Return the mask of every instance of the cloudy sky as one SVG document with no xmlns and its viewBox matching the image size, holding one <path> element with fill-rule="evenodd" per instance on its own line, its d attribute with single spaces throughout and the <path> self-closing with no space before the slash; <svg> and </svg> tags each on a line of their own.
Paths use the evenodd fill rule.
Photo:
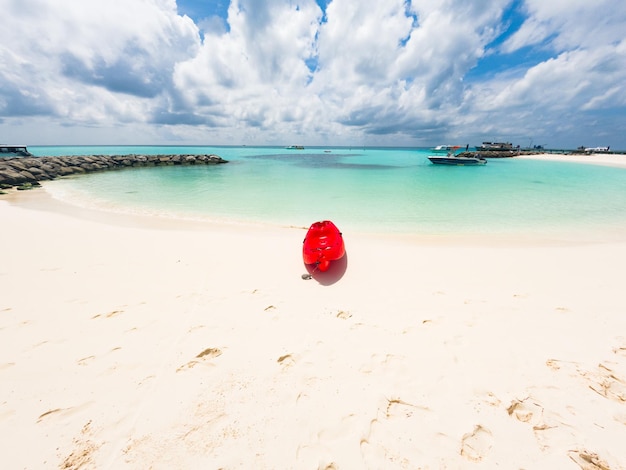
<svg viewBox="0 0 626 470">
<path fill-rule="evenodd" d="M 441 144 L 477 145 L 484 140 L 509 141 L 522 146 L 543 145 L 554 149 L 609 145 L 614 149 L 626 149 L 626 1 L 615 0 L 0 0 L 4 28 L 0 45 L 0 142 L 34 145 L 74 144 L 337 145 L 425 146 Z"/>
</svg>

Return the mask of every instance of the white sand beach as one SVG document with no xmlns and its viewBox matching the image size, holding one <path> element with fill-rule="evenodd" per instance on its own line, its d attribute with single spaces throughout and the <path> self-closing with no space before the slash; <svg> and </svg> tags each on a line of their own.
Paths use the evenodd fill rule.
<svg viewBox="0 0 626 470">
<path fill-rule="evenodd" d="M 600 165 L 619 167 L 626 167 L 626 155 L 622 154 L 609 154 L 605 153 L 589 154 L 559 154 L 543 153 L 545 154 L 525 155 L 516 156 L 515 158 L 526 159 L 536 159 L 558 161 L 581 163 L 586 163 Z"/>
<path fill-rule="evenodd" d="M 64 206 L 40 189 L 0 196 L 2 261 L 0 267 L 0 429 L 3 468 L 128 469 L 448 469 L 626 469 L 626 303 L 624 299 L 626 240 L 561 244 L 445 242 L 406 240 L 345 233 L 347 257 L 323 276 L 304 281 L 301 250 L 305 229 L 205 225 L 108 214 Z"/>
</svg>

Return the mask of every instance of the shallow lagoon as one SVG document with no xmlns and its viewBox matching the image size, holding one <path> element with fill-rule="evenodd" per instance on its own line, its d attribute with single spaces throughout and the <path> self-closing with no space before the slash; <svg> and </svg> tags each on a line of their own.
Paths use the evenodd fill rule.
<svg viewBox="0 0 626 470">
<path fill-rule="evenodd" d="M 429 235 L 518 235 L 545 236 L 584 233 L 622 233 L 626 223 L 626 169 L 583 164 L 519 159 L 490 159 L 488 165 L 477 167 L 453 167 L 432 165 L 427 158 L 431 151 L 427 149 L 391 149 L 319 148 L 294 150 L 272 147 L 35 147 L 30 150 L 37 155 L 104 154 L 215 153 L 228 160 L 228 165 L 209 166 L 141 168 L 90 174 L 51 182 L 48 187 L 55 196 L 70 202 L 114 210 L 237 223 L 266 223 L 288 226 L 307 226 L 315 220 L 332 219 L 344 230 L 385 233 Z"/>
</svg>

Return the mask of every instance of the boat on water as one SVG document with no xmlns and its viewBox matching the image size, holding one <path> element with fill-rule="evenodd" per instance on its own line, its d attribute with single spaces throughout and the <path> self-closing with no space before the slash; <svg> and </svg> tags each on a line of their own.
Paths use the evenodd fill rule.
<svg viewBox="0 0 626 470">
<path fill-rule="evenodd" d="M 584 147 L 583 149 L 584 153 L 590 154 L 595 153 L 610 153 L 610 146 L 605 146 L 607 147 Z"/>
<path fill-rule="evenodd" d="M 298 145 L 291 145 L 284 148 L 291 150 L 304 150 L 304 146 Z"/>
<path fill-rule="evenodd" d="M 502 151 L 513 150 L 513 144 L 509 142 L 482 142 L 482 145 L 476 147 L 476 151 Z"/>
<path fill-rule="evenodd" d="M 0 158 L 5 157 L 28 157 L 33 156 L 28 150 L 26 145 L 18 145 L 4 144 L 0 144 Z"/>
<path fill-rule="evenodd" d="M 459 147 L 453 147 L 451 151 L 446 156 L 438 155 L 432 155 L 427 157 L 433 164 L 446 165 L 468 166 L 471 165 L 484 165 L 488 162 L 485 158 L 477 154 L 470 153 L 456 154 L 454 153 Z"/>
<path fill-rule="evenodd" d="M 345 246 L 342 234 L 332 221 L 326 220 L 313 223 L 308 230 L 303 243 L 303 260 L 306 265 L 314 265 L 318 270 L 323 272 L 328 270 L 331 262 L 341 259 L 345 254 Z"/>
</svg>

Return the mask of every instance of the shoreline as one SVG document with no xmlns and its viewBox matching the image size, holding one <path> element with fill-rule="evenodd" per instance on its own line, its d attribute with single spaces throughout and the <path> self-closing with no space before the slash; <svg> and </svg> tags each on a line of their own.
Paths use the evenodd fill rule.
<svg viewBox="0 0 626 470">
<path fill-rule="evenodd" d="M 303 237 L 309 226 L 302 226 L 268 223 L 260 223 L 256 221 L 230 221 L 216 220 L 209 218 L 191 218 L 131 211 L 77 204 L 57 198 L 54 194 L 46 190 L 47 182 L 43 181 L 40 187 L 25 191 L 12 189 L 0 197 L 0 202 L 4 200 L 11 205 L 25 209 L 44 213 L 51 212 L 57 213 L 75 218 L 115 226 L 135 228 L 146 228 L 154 230 L 175 230 L 233 232 L 299 232 Z M 494 233 L 488 232 L 426 233 L 372 232 L 360 230 L 342 230 L 349 236 L 377 243 L 398 243 L 407 245 L 444 246 L 509 247 L 532 246 L 570 246 L 617 243 L 626 240 L 626 226 L 608 226 L 601 229 L 597 227 L 575 230 L 563 228 L 551 230 Z"/>
<path fill-rule="evenodd" d="M 606 468 L 625 468 L 626 402 L 626 318 L 623 311 L 623 267 L 626 263 L 626 239 L 597 243 L 553 244 L 475 244 L 469 239 L 443 244 L 353 233 L 346 237 L 347 257 L 326 275 L 303 281 L 301 250 L 304 229 L 290 227 L 249 227 L 161 220 L 157 218 L 105 213 L 68 206 L 39 189 L 0 196 L 1 235 L 5 252 L 0 268 L 0 381 L 0 435 L 5 443 L 4 464 L 18 468 L 62 467 L 67 468 L 468 468 L 585 468 L 591 460 Z"/>
<path fill-rule="evenodd" d="M 73 215 L 78 217 L 136 226 L 146 225 L 156 228 L 171 228 L 184 227 L 195 230 L 231 228 L 236 229 L 253 229 L 264 228 L 270 230 L 274 228 L 305 230 L 309 227 L 256 221 L 215 219 L 208 216 L 184 216 L 168 213 L 158 214 L 116 207 L 105 207 L 88 202 L 77 203 L 58 196 L 52 189 L 48 190 L 47 186 L 55 182 L 45 181 L 28 191 L 20 191 L 15 187 L 6 190 L 0 198 L 15 204 L 44 211 L 53 210 Z M 578 228 L 553 228 L 545 227 L 540 230 L 518 231 L 505 230 L 498 232 L 477 231 L 458 233 L 452 233 L 447 231 L 415 233 L 401 232 L 369 232 L 358 229 L 351 231 L 362 236 L 380 239 L 388 239 L 410 243 L 443 244 L 481 244 L 516 245 L 520 244 L 541 245 L 578 244 L 615 242 L 626 238 L 626 227 L 608 225 L 604 227 Z M 510 158 L 559 161 L 626 168 L 626 154 L 595 154 L 591 155 L 571 154 L 548 154 L 521 155 Z M 79 156 L 80 161 L 89 160 L 89 156 Z M 125 160 L 120 156 L 114 157 L 121 162 Z M 141 160 L 143 155 L 131 155 Z M 159 160 L 163 155 L 151 156 Z M 57 158 L 55 157 L 36 157 L 40 158 Z M 183 157 L 178 163 L 184 161 Z"/>
<path fill-rule="evenodd" d="M 532 154 L 516 156 L 512 158 L 541 160 L 558 161 L 573 163 L 581 163 L 626 168 L 626 154 L 560 154 L 544 153 L 542 154 Z"/>
</svg>

